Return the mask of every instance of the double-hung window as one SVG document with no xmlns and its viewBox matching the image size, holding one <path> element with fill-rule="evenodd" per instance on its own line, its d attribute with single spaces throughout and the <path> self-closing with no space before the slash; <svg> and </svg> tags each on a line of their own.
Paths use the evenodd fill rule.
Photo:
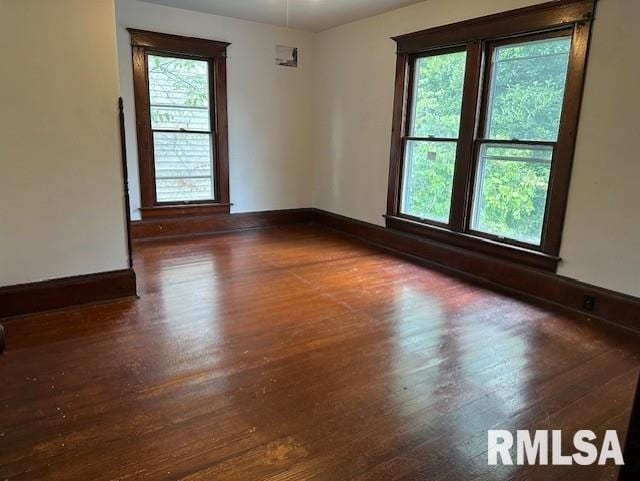
<svg viewBox="0 0 640 481">
<path fill-rule="evenodd" d="M 397 37 L 398 51 L 387 221 L 389 227 L 429 237 L 461 247 L 551 270 L 557 265 L 584 75 L 589 34 L 594 5 L 593 0 L 566 0 L 527 8 Z"/>
<path fill-rule="evenodd" d="M 133 30 L 129 30 L 132 38 L 141 197 L 141 210 L 143 217 L 206 214 L 229 211 L 227 126 L 226 113 L 226 43 Z"/>
<path fill-rule="evenodd" d="M 404 171 L 401 212 L 409 217 L 427 220 L 434 223 L 445 225 L 449 223 L 455 163 L 459 138 L 461 109 L 466 57 L 466 50 L 456 51 L 416 57 L 412 62 L 413 76 L 411 87 L 412 96 L 408 135 L 405 140 Z"/>
</svg>

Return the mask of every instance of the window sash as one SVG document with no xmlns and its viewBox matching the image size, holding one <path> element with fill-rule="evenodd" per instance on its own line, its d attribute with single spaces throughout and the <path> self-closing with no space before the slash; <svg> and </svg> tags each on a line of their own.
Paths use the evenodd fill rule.
<svg viewBox="0 0 640 481">
<path fill-rule="evenodd" d="M 194 132 L 178 131 L 163 131 L 153 130 L 152 140 L 154 161 L 154 180 L 155 186 L 156 204 L 161 205 L 169 205 L 177 203 L 184 204 L 209 202 L 216 197 L 215 158 L 214 138 L 211 133 L 198 131 Z M 191 175 L 183 175 L 179 176 L 175 175 L 159 175 L 159 171 L 163 168 L 170 171 L 190 170 L 186 167 L 176 167 L 171 169 L 162 164 L 171 162 L 167 159 L 159 160 L 156 138 L 156 133 L 163 134 L 171 134 L 175 140 L 181 137 L 188 141 L 190 137 L 194 141 L 199 137 L 206 138 L 206 142 L 208 162 L 208 175 L 199 174 Z M 160 200 L 159 189 L 159 184 L 166 183 L 167 180 L 181 180 L 186 181 L 208 179 L 210 182 L 210 196 L 200 196 L 194 195 L 189 199 L 186 191 L 181 194 L 175 195 L 173 199 Z M 190 155 L 184 155 L 173 162 L 178 163 L 189 162 L 189 157 L 193 157 L 192 162 L 198 162 L 198 159 L 203 159 L 202 154 L 198 155 L 197 150 Z M 172 152 L 169 150 L 164 152 L 168 157 Z M 205 145 L 200 145 L 200 150 Z M 167 193 L 163 196 L 167 197 Z"/>
<path fill-rule="evenodd" d="M 434 157 L 425 159 L 428 163 L 441 161 L 437 158 L 438 153 L 435 149 L 436 145 L 440 144 L 448 145 L 453 144 L 453 170 L 455 170 L 455 166 L 457 147 L 458 143 L 457 139 L 443 139 L 435 140 L 432 138 L 419 138 L 415 139 L 407 139 L 404 145 L 405 159 L 404 157 L 403 182 L 401 187 L 402 197 L 400 203 L 400 215 L 409 219 L 412 219 L 438 226 L 450 226 L 453 191 L 453 181 L 454 173 L 451 174 L 451 186 L 445 185 L 446 191 L 435 193 L 449 197 L 449 204 L 447 207 L 447 215 L 440 217 L 431 209 L 430 213 L 424 212 L 420 216 L 416 210 L 411 208 L 411 204 L 413 200 L 413 190 L 412 185 L 415 180 L 413 176 L 413 161 L 419 161 L 420 158 L 410 157 L 415 151 L 414 149 L 420 145 L 431 144 L 433 148 Z M 448 162 L 445 157 L 444 162 Z M 413 147 L 410 147 L 410 142 Z"/>
<path fill-rule="evenodd" d="M 488 42 L 485 47 L 485 58 L 486 66 L 484 74 L 483 96 L 482 100 L 479 127 L 478 132 L 482 132 L 485 138 L 498 139 L 490 135 L 490 131 L 491 127 L 490 123 L 495 105 L 492 102 L 496 93 L 496 68 L 497 64 L 517 60 L 523 60 L 523 58 L 508 60 L 496 61 L 495 57 L 498 49 L 502 48 L 527 44 L 541 43 L 546 41 L 568 37 L 571 38 L 571 33 L 564 29 L 555 31 L 538 33 L 533 33 L 525 36 L 497 41 Z M 500 140 L 514 140 L 534 142 L 542 141 L 551 142 L 557 142 L 559 133 L 557 131 L 554 139 L 546 139 L 523 137 L 500 138 Z M 564 104 L 567 79 L 565 73 L 563 96 L 562 100 L 561 111 Z M 547 55 L 545 56 L 539 56 L 536 58 L 548 58 L 551 56 Z M 558 131 L 561 123 L 561 115 L 560 115 L 558 127 Z M 571 50 L 571 44 L 568 49 Z"/>
<path fill-rule="evenodd" d="M 423 60 L 435 57 L 464 53 L 466 60 L 467 52 L 467 48 L 463 46 L 459 47 L 447 48 L 412 56 L 411 61 L 411 68 L 409 90 L 409 105 L 405 127 L 404 136 L 409 138 L 429 140 L 448 139 L 457 139 L 459 135 L 462 122 L 462 95 L 464 91 L 464 77 L 460 92 L 461 98 L 457 136 L 428 135 L 424 136 L 416 134 L 413 130 L 416 119 L 418 103 L 418 84 L 419 78 L 417 74 L 418 64 Z M 463 77 L 466 71 L 463 69 Z"/>
<path fill-rule="evenodd" d="M 500 141 L 482 140 L 476 143 L 476 161 L 473 174 L 473 182 L 470 189 L 471 201 L 469 205 L 470 213 L 466 232 L 484 238 L 510 245 L 537 250 L 541 250 L 541 245 L 544 237 L 549 205 L 549 192 L 551 177 L 550 173 L 546 189 L 544 208 L 543 207 L 542 229 L 539 243 L 529 242 L 506 235 L 501 235 L 477 228 L 479 222 L 481 198 L 480 199 L 483 180 L 486 158 L 482 154 L 485 147 L 492 146 L 500 146 L 518 148 L 525 150 L 534 150 L 538 149 L 550 151 L 550 159 L 537 159 L 521 160 L 517 158 L 504 158 L 498 159 L 505 162 L 518 161 L 525 163 L 541 163 L 548 164 L 551 172 L 554 165 L 556 146 L 555 142 Z"/>
</svg>

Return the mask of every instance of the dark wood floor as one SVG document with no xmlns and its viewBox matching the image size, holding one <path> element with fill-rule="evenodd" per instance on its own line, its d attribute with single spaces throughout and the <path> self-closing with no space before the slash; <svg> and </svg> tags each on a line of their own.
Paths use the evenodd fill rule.
<svg viewBox="0 0 640 481">
<path fill-rule="evenodd" d="M 135 254 L 141 299 L 16 320 L 7 323 L 9 351 L 0 361 L 0 479 L 33 481 L 180 480 L 294 481 L 399 480 L 576 480 L 615 479 L 616 469 L 609 467 L 487 467 L 487 429 L 565 429 L 620 430 L 624 433 L 639 365 L 640 342 L 632 335 L 601 325 L 568 319 L 393 257 L 309 225 L 138 245 Z"/>
</svg>

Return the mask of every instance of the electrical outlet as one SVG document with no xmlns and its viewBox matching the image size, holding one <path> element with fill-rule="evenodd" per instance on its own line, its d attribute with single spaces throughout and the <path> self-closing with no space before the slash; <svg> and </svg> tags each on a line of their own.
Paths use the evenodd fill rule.
<svg viewBox="0 0 640 481">
<path fill-rule="evenodd" d="M 595 307 L 595 303 L 596 301 L 595 297 L 590 295 L 585 295 L 583 299 L 583 308 L 588 311 L 594 311 Z"/>
</svg>

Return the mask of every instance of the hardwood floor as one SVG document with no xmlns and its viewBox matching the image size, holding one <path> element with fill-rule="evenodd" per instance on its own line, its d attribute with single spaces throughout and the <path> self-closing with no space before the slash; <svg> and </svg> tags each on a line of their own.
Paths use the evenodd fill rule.
<svg viewBox="0 0 640 481">
<path fill-rule="evenodd" d="M 458 481 L 481 480 L 615 480 L 615 467 L 487 467 L 487 429 L 564 429 L 568 441 L 577 429 L 625 431 L 640 361 L 640 342 L 635 335 L 603 325 L 572 320 L 427 269 L 310 225 L 139 244 L 134 252 L 141 299 L 7 321 L 8 351 L 0 360 L 0 481 L 201 480 L 275 481 L 418 480 Z"/>
</svg>

